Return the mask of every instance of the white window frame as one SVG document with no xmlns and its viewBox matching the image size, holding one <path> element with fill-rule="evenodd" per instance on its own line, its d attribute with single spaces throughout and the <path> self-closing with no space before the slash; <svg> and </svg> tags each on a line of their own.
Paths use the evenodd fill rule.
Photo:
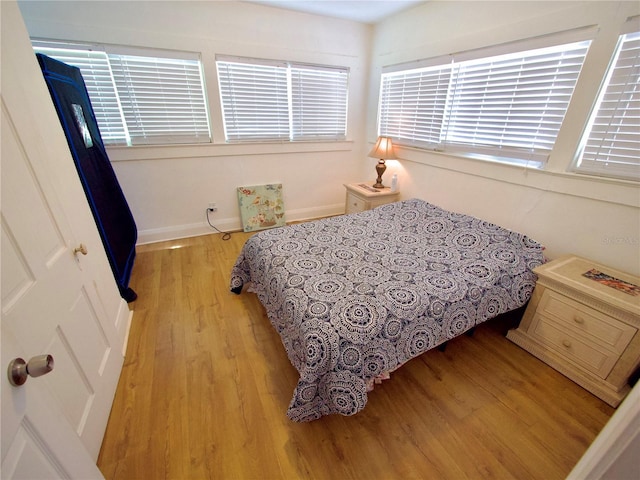
<svg viewBox="0 0 640 480">
<path fill-rule="evenodd" d="M 301 142 L 305 141 L 328 142 L 345 140 L 347 135 L 347 123 L 349 67 L 308 64 L 294 62 L 224 56 L 216 56 L 216 62 L 225 136 L 225 140 L 230 143 L 253 142 Z"/>
<path fill-rule="evenodd" d="M 378 135 L 392 136 L 396 144 L 437 151 L 478 159 L 495 161 L 538 168 L 542 167 L 550 155 L 595 30 L 587 28 L 532 39 L 397 65 L 384 67 L 381 76 L 378 122 Z M 562 94 L 531 91 L 521 97 L 526 101 L 543 94 L 546 102 L 560 101 L 557 115 L 547 115 L 544 111 L 525 112 L 521 120 L 513 121 L 511 115 L 520 115 L 522 101 L 518 97 L 521 87 L 528 88 L 527 79 L 523 83 L 518 77 L 521 66 L 528 68 L 536 61 L 544 68 L 531 68 L 525 75 L 535 75 L 536 86 L 542 82 Z M 515 100 L 503 99 L 496 78 L 506 77 Z M 562 79 L 553 69 L 553 63 L 559 63 L 569 74 L 569 88 L 558 88 Z M 564 49 L 577 56 L 577 62 L 562 60 Z M 500 107 L 488 116 L 480 109 L 491 108 L 494 100 Z M 537 121 L 543 122 L 542 129 L 535 131 Z M 480 71 L 475 78 L 473 69 Z M 497 118 L 489 122 L 495 112 Z"/>
<path fill-rule="evenodd" d="M 622 33 L 619 37 L 616 48 L 576 153 L 571 170 L 577 173 L 636 181 L 640 181 L 640 30 L 638 26 L 639 16 L 626 23 Z"/>
<path fill-rule="evenodd" d="M 211 132 L 202 65 L 199 53 L 109 45 L 78 43 L 32 39 L 33 50 L 81 69 L 103 141 L 107 145 L 161 145 L 211 143 Z"/>
</svg>

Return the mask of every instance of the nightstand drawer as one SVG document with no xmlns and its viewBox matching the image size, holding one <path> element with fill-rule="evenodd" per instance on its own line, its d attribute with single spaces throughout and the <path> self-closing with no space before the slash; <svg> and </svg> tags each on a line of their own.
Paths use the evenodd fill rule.
<svg viewBox="0 0 640 480">
<path fill-rule="evenodd" d="M 532 334 L 542 344 L 547 346 L 574 363 L 604 379 L 608 376 L 619 358 L 619 354 L 601 346 L 594 342 L 575 336 L 570 332 L 559 327 L 557 321 L 549 319 L 541 315 L 537 315 L 533 322 Z"/>
<path fill-rule="evenodd" d="M 392 192 L 390 188 L 386 187 L 379 189 L 373 188 L 367 183 L 362 183 L 345 184 L 346 190 L 345 214 L 349 214 L 362 212 L 385 204 L 397 201 L 400 195 L 398 191 Z"/>
<path fill-rule="evenodd" d="M 367 206 L 365 200 L 361 199 L 349 192 L 347 193 L 346 208 L 346 214 L 362 212 L 366 210 Z"/>
<path fill-rule="evenodd" d="M 538 311 L 545 316 L 552 317 L 558 321 L 558 326 L 566 329 L 573 335 L 578 335 L 586 341 L 595 343 L 620 354 L 624 351 L 637 331 L 635 328 L 560 294 L 547 290 L 541 299 Z"/>
</svg>

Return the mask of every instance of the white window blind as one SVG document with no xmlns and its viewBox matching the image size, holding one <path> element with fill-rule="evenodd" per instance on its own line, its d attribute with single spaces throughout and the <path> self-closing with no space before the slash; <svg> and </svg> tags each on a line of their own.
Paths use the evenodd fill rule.
<svg viewBox="0 0 640 480">
<path fill-rule="evenodd" d="M 115 87 L 108 58 L 105 52 L 101 51 L 53 46 L 49 46 L 45 43 L 33 41 L 34 52 L 43 54 L 68 64 L 80 68 L 94 111 L 104 144 L 127 143 L 127 132 Z"/>
<path fill-rule="evenodd" d="M 222 57 L 216 61 L 217 65 L 226 141 L 270 141 L 339 140 L 346 138 L 348 68 L 307 65 L 264 60 L 242 59 L 231 57 Z"/>
<path fill-rule="evenodd" d="M 317 67 L 291 66 L 291 89 L 292 139 L 297 140 L 331 139 L 340 140 L 345 138 L 346 129 L 347 109 L 348 74 L 344 69 L 324 69 Z"/>
<path fill-rule="evenodd" d="M 437 145 L 441 143 L 443 136 L 442 132 L 451 76 L 451 66 L 440 66 L 406 71 L 382 76 L 379 118 L 379 125 L 380 135 L 391 136 L 400 143 L 418 145 Z"/>
<path fill-rule="evenodd" d="M 382 74 L 379 122 L 379 134 L 393 137 L 398 143 L 446 151 L 489 156 L 519 163 L 542 164 L 552 149 L 591 41 L 584 41 L 567 44 L 456 62 L 456 56 L 451 56 L 448 63 L 405 71 L 397 70 Z"/>
<path fill-rule="evenodd" d="M 209 125 L 199 60 L 194 60 L 111 54 L 109 58 L 113 72 L 114 81 L 118 92 L 132 144 L 185 143 L 201 143 L 210 141 Z"/>
<path fill-rule="evenodd" d="M 269 65 L 218 61 L 217 66 L 225 129 L 225 137 L 227 141 L 240 140 L 289 140 L 289 126 L 287 74 L 287 69 L 279 65 Z"/>
<path fill-rule="evenodd" d="M 123 47 L 70 44 L 32 40 L 34 50 L 80 69 L 85 82 L 103 140 L 107 144 L 124 144 L 128 145 L 197 143 L 210 142 L 210 130 L 200 62 L 195 54 L 157 50 L 130 49 Z"/>
<path fill-rule="evenodd" d="M 446 122 L 446 142 L 459 145 L 493 147 L 495 155 L 502 155 L 501 151 L 517 149 L 545 158 L 552 149 L 570 100 L 590 42 L 581 42 L 561 46 L 465 62 L 461 63 L 457 69 L 449 115 Z"/>
<path fill-rule="evenodd" d="M 578 153 L 578 159 L 575 170 L 582 173 L 636 180 L 640 180 L 640 32 L 634 32 L 621 36 L 611 65 Z"/>
</svg>

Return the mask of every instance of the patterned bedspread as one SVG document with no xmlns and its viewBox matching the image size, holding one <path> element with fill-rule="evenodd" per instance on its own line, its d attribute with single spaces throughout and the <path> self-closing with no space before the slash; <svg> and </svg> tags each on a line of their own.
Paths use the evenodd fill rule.
<svg viewBox="0 0 640 480">
<path fill-rule="evenodd" d="M 249 281 L 282 339 L 289 358 L 299 373 L 300 377 L 287 413 L 294 421 L 310 421 L 328 414 L 352 415 L 363 409 L 367 401 L 367 386 L 377 376 L 392 371 L 409 360 L 486 320 L 524 305 L 530 297 L 536 279 L 532 269 L 543 263 L 543 247 L 528 237 L 473 217 L 447 211 L 421 200 L 414 199 L 386 205 L 364 212 L 262 231 L 248 239 L 231 272 L 231 290 L 238 294 Z"/>
</svg>

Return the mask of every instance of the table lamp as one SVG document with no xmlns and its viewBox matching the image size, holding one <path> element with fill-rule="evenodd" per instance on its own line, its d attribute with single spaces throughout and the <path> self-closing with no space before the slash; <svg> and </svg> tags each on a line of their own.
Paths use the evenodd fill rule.
<svg viewBox="0 0 640 480">
<path fill-rule="evenodd" d="M 380 159 L 376 166 L 377 177 L 376 182 L 373 186 L 375 188 L 381 189 L 385 187 L 382 183 L 382 176 L 386 169 L 385 159 L 395 159 L 397 158 L 394 151 L 391 137 L 379 136 L 375 145 L 368 155 L 370 157 Z"/>
</svg>

